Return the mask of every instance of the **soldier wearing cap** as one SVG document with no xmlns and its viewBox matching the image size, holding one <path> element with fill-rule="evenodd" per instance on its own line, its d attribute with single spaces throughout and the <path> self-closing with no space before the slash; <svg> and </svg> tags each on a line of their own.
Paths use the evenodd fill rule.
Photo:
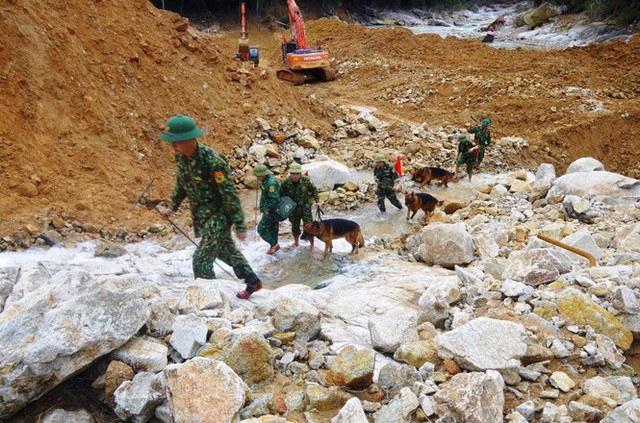
<svg viewBox="0 0 640 423">
<path fill-rule="evenodd" d="M 246 281 L 246 289 L 236 294 L 239 298 L 246 299 L 254 292 L 262 288 L 262 283 L 249 265 L 246 259 L 237 248 L 231 236 L 231 225 L 235 226 L 237 237 L 243 241 L 246 236 L 246 227 L 240 201 L 231 179 L 226 158 L 216 150 L 196 141 L 197 137 L 202 136 L 204 132 L 196 126 L 194 119 L 179 114 L 167 120 L 167 128 L 159 137 L 170 144 L 174 150 L 177 169 L 176 185 L 172 193 L 169 208 L 161 207 L 157 210 L 166 220 L 176 211 L 185 198 L 189 200 L 195 234 L 202 238 L 193 255 L 192 264 L 195 278 L 216 279 L 212 263 L 217 257 L 232 267 L 237 277 Z"/>
<path fill-rule="evenodd" d="M 455 162 L 456 163 L 455 174 L 457 176 L 461 165 L 466 164 L 467 171 L 469 182 L 471 179 L 475 163 L 475 155 L 474 151 L 478 149 L 478 146 L 474 146 L 473 142 L 469 138 L 468 136 L 463 134 L 458 136 L 458 150 Z"/>
<path fill-rule="evenodd" d="M 377 183 L 377 204 L 380 212 L 386 213 L 385 198 L 389 200 L 396 208 L 401 209 L 403 208 L 397 197 L 396 192 L 393 190 L 394 182 L 400 177 L 396 171 L 391 165 L 387 163 L 384 155 L 380 154 L 375 156 L 376 165 L 374 169 L 374 178 Z"/>
<path fill-rule="evenodd" d="M 284 180 L 281 186 L 283 195 L 289 196 L 292 200 L 296 202 L 296 208 L 289 217 L 292 227 L 292 232 L 294 239 L 294 246 L 298 246 L 301 232 L 301 220 L 305 224 L 312 221 L 312 198 L 320 209 L 321 205 L 317 188 L 313 183 L 310 178 L 302 175 L 302 166 L 295 162 L 290 165 L 289 170 L 290 176 Z M 314 244 L 314 237 L 310 237 L 310 242 L 312 248 Z"/>
<path fill-rule="evenodd" d="M 280 198 L 280 186 L 270 170 L 264 165 L 258 165 L 252 170 L 262 187 L 262 191 L 259 206 L 259 210 L 263 215 L 257 229 L 259 234 L 265 241 L 269 243 L 270 247 L 266 254 L 271 255 L 280 249 L 278 242 L 279 221 L 275 214 Z"/>
<path fill-rule="evenodd" d="M 473 128 L 469 130 L 469 133 L 474 134 L 474 141 L 477 146 L 474 150 L 475 158 L 475 167 L 478 168 L 482 162 L 485 154 L 486 149 L 491 146 L 491 134 L 489 128 L 491 124 L 490 120 L 486 118 L 481 120 L 481 125 Z"/>
</svg>

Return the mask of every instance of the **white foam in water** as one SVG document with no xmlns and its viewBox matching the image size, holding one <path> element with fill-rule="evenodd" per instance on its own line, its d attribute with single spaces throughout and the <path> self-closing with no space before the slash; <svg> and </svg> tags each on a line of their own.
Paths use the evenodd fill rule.
<svg viewBox="0 0 640 423">
<path fill-rule="evenodd" d="M 513 49 L 519 47 L 530 49 L 560 49 L 576 46 L 583 46 L 593 42 L 602 42 L 614 39 L 627 39 L 631 36 L 597 21 L 588 25 L 578 25 L 572 28 L 561 28 L 553 24 L 557 19 L 552 18 L 549 24 L 530 30 L 527 26 L 515 27 L 513 18 L 523 10 L 529 11 L 533 9 L 529 2 L 520 2 L 506 7 L 502 5 L 483 6 L 473 10 L 466 10 L 436 13 L 429 19 L 422 19 L 410 12 L 404 11 L 395 11 L 381 12 L 381 20 L 386 21 L 393 21 L 405 26 L 416 34 L 430 33 L 439 35 L 443 38 L 450 36 L 481 40 L 487 33 L 495 34 L 495 41 L 487 44 L 496 48 L 502 48 Z M 494 32 L 483 32 L 479 30 L 485 27 L 501 15 L 505 17 L 505 25 Z"/>
</svg>

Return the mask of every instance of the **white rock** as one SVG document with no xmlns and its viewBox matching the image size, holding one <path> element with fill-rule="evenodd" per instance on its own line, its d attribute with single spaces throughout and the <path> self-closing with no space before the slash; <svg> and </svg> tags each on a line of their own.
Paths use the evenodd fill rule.
<svg viewBox="0 0 640 423">
<path fill-rule="evenodd" d="M 605 171 L 605 169 L 603 164 L 599 161 L 593 158 L 589 157 L 583 157 L 572 162 L 568 167 L 565 174 L 580 172 Z"/>
</svg>

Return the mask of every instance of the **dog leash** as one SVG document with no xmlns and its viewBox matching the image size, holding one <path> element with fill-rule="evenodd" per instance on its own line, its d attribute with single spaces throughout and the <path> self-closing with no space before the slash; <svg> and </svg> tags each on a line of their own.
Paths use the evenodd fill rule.
<svg viewBox="0 0 640 423">
<path fill-rule="evenodd" d="M 317 207 L 316 208 L 316 218 L 315 220 L 319 222 L 322 222 L 322 214 L 324 214 L 324 213 L 321 208 Z"/>
</svg>

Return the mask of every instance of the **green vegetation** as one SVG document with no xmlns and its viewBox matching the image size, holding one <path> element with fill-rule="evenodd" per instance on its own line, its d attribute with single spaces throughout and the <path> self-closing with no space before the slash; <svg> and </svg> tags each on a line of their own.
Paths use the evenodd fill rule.
<svg viewBox="0 0 640 423">
<path fill-rule="evenodd" d="M 486 4 L 494 4 L 496 0 L 332 0 L 296 0 L 301 9 L 311 15 L 329 8 L 343 8 L 349 10 L 356 10 L 363 6 L 369 6 L 379 8 L 408 9 L 416 8 L 423 9 L 449 9 L 472 8 Z M 539 5 L 546 1 L 557 5 L 566 6 L 568 13 L 574 13 L 587 12 L 594 20 L 609 19 L 618 23 L 627 24 L 640 22 L 640 0 L 533 0 L 533 4 Z M 231 15 L 237 14 L 242 0 L 151 0 L 154 5 L 179 12 L 183 12 Z M 286 0 L 245 0 L 249 11 L 286 11 Z"/>
<path fill-rule="evenodd" d="M 573 13 L 586 12 L 594 19 L 611 19 L 619 23 L 625 24 L 629 24 L 640 21 L 640 0 L 552 0 L 551 3 L 568 7 L 567 13 Z M 545 0 L 536 0 L 533 2 L 537 5 L 542 4 Z"/>
</svg>

